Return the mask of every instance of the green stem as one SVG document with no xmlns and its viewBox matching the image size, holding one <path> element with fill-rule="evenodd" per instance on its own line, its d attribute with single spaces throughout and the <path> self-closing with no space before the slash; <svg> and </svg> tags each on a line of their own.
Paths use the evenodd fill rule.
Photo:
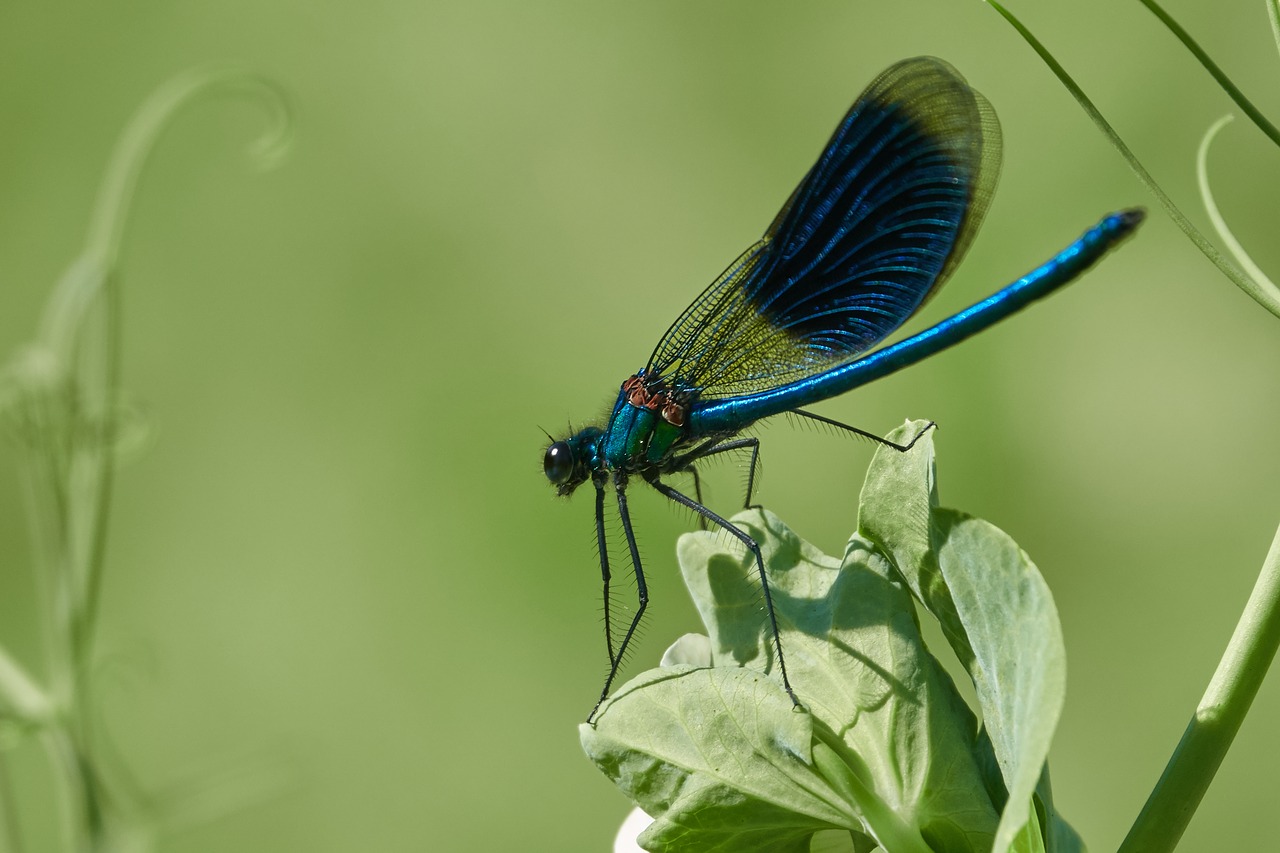
<svg viewBox="0 0 1280 853">
<path fill-rule="evenodd" d="M 1186 47 L 1238 106 L 1273 143 L 1280 147 L 1280 132 L 1242 93 L 1215 62 L 1211 59 L 1191 36 L 1154 0 L 1140 0 Z"/>
<path fill-rule="evenodd" d="M 1277 0 L 1269 0 L 1267 7 L 1269 20 L 1271 25 L 1272 33 L 1278 50 L 1280 50 L 1280 2 Z"/>
<path fill-rule="evenodd" d="M 27 397 L 31 405 L 15 407 L 25 451 L 21 456 L 25 501 L 33 546 L 34 579 L 36 583 L 37 611 L 48 681 L 47 696 L 52 706 L 65 708 L 73 692 L 71 681 L 70 576 L 69 569 L 69 504 L 66 486 L 70 479 L 66 474 L 68 451 L 64 450 L 54 386 L 47 360 L 32 356 L 27 365 L 30 376 L 39 377 L 33 384 L 35 390 Z"/>
<path fill-rule="evenodd" d="M 1280 531 L 1278 529 L 1262 570 L 1221 661 L 1164 772 L 1117 853 L 1156 853 L 1173 850 L 1193 815 L 1241 725 L 1280 645 Z"/>
<path fill-rule="evenodd" d="M 22 853 L 23 847 L 17 810 L 14 803 L 14 795 L 8 767 L 4 754 L 0 751 L 0 823 L 3 829 L 3 833 L 0 837 L 5 853 Z"/>
<path fill-rule="evenodd" d="M 59 724 L 42 730 L 40 734 L 40 741 L 55 771 L 51 775 L 55 785 L 59 790 L 52 799 L 60 806 L 59 833 L 61 842 L 60 849 L 67 851 L 91 850 L 89 839 L 83 828 L 83 819 L 91 808 L 86 801 L 89 795 L 86 781 L 80 774 L 74 746 L 67 730 Z"/>
</svg>

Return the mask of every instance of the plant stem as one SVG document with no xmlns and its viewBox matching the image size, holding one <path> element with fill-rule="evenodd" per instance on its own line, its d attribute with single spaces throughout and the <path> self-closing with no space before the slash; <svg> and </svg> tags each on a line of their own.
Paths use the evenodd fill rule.
<svg viewBox="0 0 1280 853">
<path fill-rule="evenodd" d="M 79 773 L 80 768 L 68 733 L 62 725 L 49 727 L 40 733 L 40 740 L 53 768 L 52 779 L 58 790 L 53 801 L 60 806 L 58 825 L 62 850 L 69 851 L 91 850 L 89 838 L 85 834 L 81 820 L 86 813 L 86 785 Z"/>
<path fill-rule="evenodd" d="M 1280 49 L 1280 2 L 1277 0 L 1268 0 L 1268 15 L 1274 39 L 1276 43 L 1277 49 Z"/>
<path fill-rule="evenodd" d="M 1161 777 L 1119 849 L 1119 853 L 1156 853 L 1173 850 L 1193 815 L 1241 725 L 1280 645 L 1280 533 L 1278 529 L 1256 584 L 1217 669 Z"/>
<path fill-rule="evenodd" d="M 45 722 L 52 713 L 51 704 L 46 694 L 4 648 L 0 645 L 0 715 L 9 716 L 24 725 Z"/>
<path fill-rule="evenodd" d="M 1191 36 L 1154 0 L 1140 0 L 1186 47 L 1235 103 L 1273 143 L 1280 147 L 1280 132 L 1243 94 Z"/>
<path fill-rule="evenodd" d="M 0 824 L 3 828 L 3 833 L 0 837 L 0 842 L 5 853 L 22 853 L 23 849 L 17 811 L 15 807 L 13 789 L 7 763 L 3 760 L 5 756 L 0 752 Z"/>
</svg>

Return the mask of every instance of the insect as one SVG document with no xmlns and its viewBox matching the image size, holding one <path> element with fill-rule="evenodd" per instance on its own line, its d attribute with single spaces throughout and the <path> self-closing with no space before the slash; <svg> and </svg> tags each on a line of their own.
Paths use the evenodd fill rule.
<svg viewBox="0 0 1280 853">
<path fill-rule="evenodd" d="M 980 225 L 993 194 L 1000 161 L 1000 129 L 992 107 L 949 64 L 933 57 L 902 60 L 881 73 L 855 101 L 817 160 L 760 239 L 731 264 L 669 327 L 643 368 L 623 381 L 607 420 L 552 442 L 544 456 L 544 474 L 564 497 L 589 480 L 595 489 L 596 530 L 604 589 L 606 644 L 611 667 L 589 722 L 608 694 L 648 602 L 648 592 L 627 504 L 627 488 L 633 476 L 740 540 L 755 558 L 782 685 L 797 706 L 801 705 L 787 674 L 781 639 L 760 548 L 750 535 L 701 503 L 696 464 L 707 457 L 731 451 L 751 452 L 746 501 L 749 506 L 760 443 L 740 433 L 757 421 L 787 412 L 890 443 L 883 439 L 806 411 L 802 407 L 848 391 L 924 359 L 979 332 L 1076 278 L 1139 225 L 1145 212 L 1132 209 L 1108 215 L 1052 259 L 986 299 L 905 340 L 867 353 L 918 311 L 957 267 Z M 637 585 L 638 604 L 616 648 L 610 609 L 610 567 L 605 525 L 606 492 L 612 487 Z M 694 476 L 695 498 L 676 490 L 664 478 L 685 472 Z"/>
</svg>

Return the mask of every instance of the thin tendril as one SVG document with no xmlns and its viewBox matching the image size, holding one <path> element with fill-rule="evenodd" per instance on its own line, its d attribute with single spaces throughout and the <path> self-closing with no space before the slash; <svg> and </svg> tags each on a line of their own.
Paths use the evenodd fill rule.
<svg viewBox="0 0 1280 853">
<path fill-rule="evenodd" d="M 1207 171 L 1207 158 L 1209 146 L 1218 133 L 1234 117 L 1227 115 L 1215 122 L 1207 131 L 1198 149 L 1196 162 L 1198 183 L 1204 207 L 1220 239 L 1245 274 L 1251 278 L 1258 287 L 1268 291 L 1276 301 L 1280 303 L 1280 290 L 1253 260 L 1236 238 L 1219 212 L 1210 187 Z"/>
<path fill-rule="evenodd" d="M 1244 95 L 1225 73 L 1205 52 L 1189 33 L 1184 29 L 1154 0 L 1140 0 L 1186 47 L 1236 104 L 1273 143 L 1280 147 L 1280 132 Z"/>
</svg>

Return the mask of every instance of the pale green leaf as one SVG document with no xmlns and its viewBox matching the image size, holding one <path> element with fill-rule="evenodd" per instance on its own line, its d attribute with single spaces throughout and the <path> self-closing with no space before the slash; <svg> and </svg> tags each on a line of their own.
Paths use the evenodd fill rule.
<svg viewBox="0 0 1280 853">
<path fill-rule="evenodd" d="M 758 675 L 774 672 L 774 655 L 754 562 L 736 540 L 714 532 L 682 536 L 678 554 L 689 587 L 707 625 L 712 669 L 676 667 L 649 672 L 624 687 L 599 712 L 596 728 L 583 727 L 583 745 L 599 766 L 656 820 L 641 842 L 654 850 L 716 850 L 721 827 L 737 827 L 732 849 L 793 849 L 801 849 L 818 829 L 844 828 L 861 851 L 872 839 L 892 851 L 988 851 L 998 822 L 971 750 L 978 723 L 920 637 L 909 592 L 882 556 L 860 537 L 850 541 L 843 561 L 823 555 L 767 513 L 748 510 L 733 519 L 762 545 L 791 678 L 810 713 L 794 711 L 778 680 Z M 685 637 L 669 652 L 668 660 L 704 654 L 701 642 Z M 724 773 L 720 753 L 752 758 Z"/>
<path fill-rule="evenodd" d="M 951 646 L 971 676 L 1007 797 L 994 850 L 1040 850 L 1044 848 L 1031 800 L 1042 774 L 1065 695 L 1065 651 L 1056 609 L 1047 586 L 1032 561 L 1006 534 L 987 522 L 937 507 L 936 483 L 932 477 L 932 436 L 925 436 L 909 455 L 882 449 L 873 462 L 863 491 L 860 524 L 862 531 L 892 557 L 895 565 L 922 603 L 938 619 Z M 908 424 L 889 437 L 900 440 L 919 430 L 919 424 Z M 1023 827 L 1035 827 L 1033 840 Z"/>
</svg>

